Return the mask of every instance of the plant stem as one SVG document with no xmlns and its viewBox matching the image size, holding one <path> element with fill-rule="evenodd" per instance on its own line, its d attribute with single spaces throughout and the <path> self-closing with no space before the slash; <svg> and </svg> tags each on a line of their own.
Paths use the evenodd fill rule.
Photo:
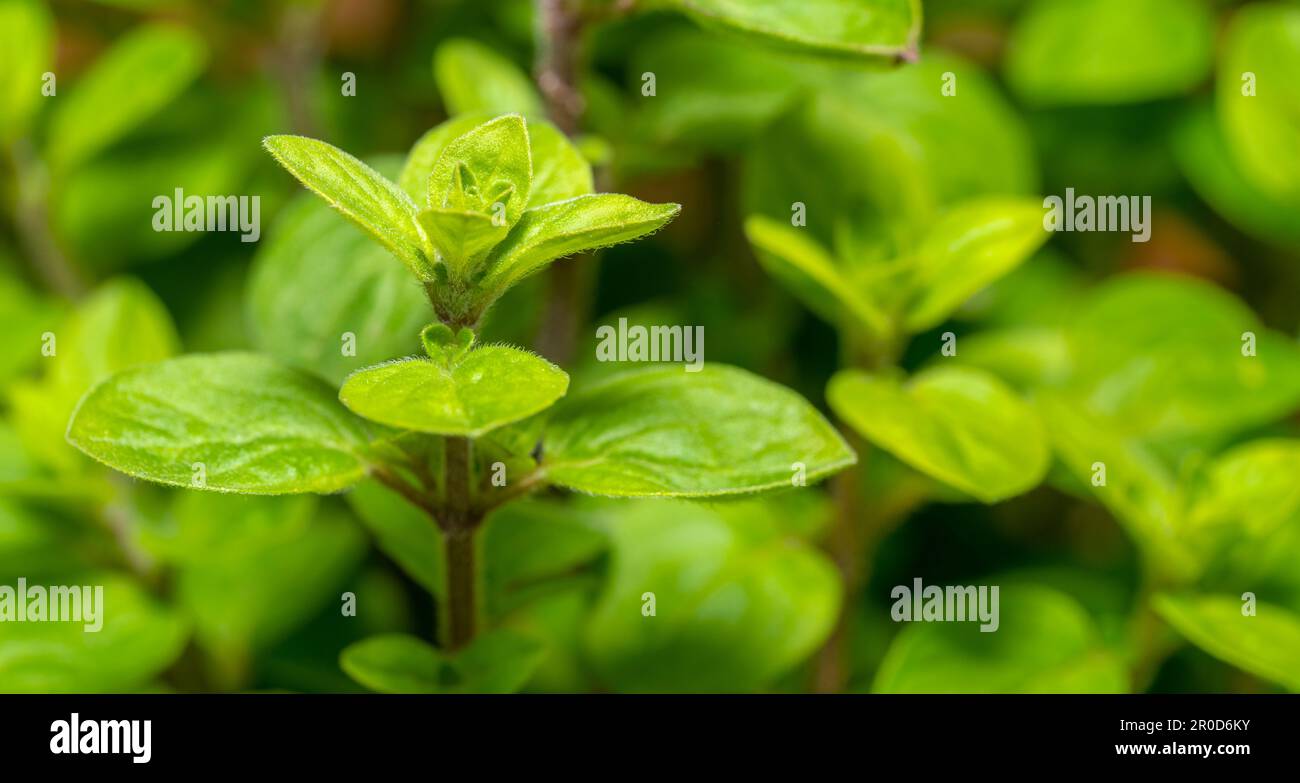
<svg viewBox="0 0 1300 783">
<path fill-rule="evenodd" d="M 440 520 L 445 548 L 446 582 L 446 601 L 449 617 L 447 647 L 453 650 L 461 648 L 472 640 L 476 632 L 478 605 L 478 574 L 476 552 L 476 533 L 484 516 L 472 510 L 470 457 L 472 444 L 466 437 L 448 437 L 446 441 L 446 457 L 445 461 L 447 496 L 447 503 Z"/>
<path fill-rule="evenodd" d="M 573 136 L 578 130 L 580 117 L 584 109 L 584 101 L 576 86 L 576 46 L 584 22 L 573 10 L 568 0 L 536 0 L 536 48 L 535 77 L 546 104 L 549 116 L 566 135 Z"/>
<path fill-rule="evenodd" d="M 271 66 L 279 84 L 292 129 L 298 134 L 313 136 L 318 135 L 318 125 L 312 105 L 312 84 L 320 64 L 321 52 L 320 11 L 313 7 L 290 6 L 282 14 L 271 54 Z"/>
<path fill-rule="evenodd" d="M 70 299 L 77 299 L 85 293 L 86 286 L 56 241 L 51 230 L 48 210 L 49 180 L 46 168 L 33 152 L 27 139 L 19 139 L 9 151 L 17 185 L 17 201 L 14 218 L 18 235 L 29 261 L 45 285 L 51 290 Z"/>
<path fill-rule="evenodd" d="M 454 650 L 462 648 L 472 640 L 476 632 L 477 608 L 477 568 L 475 531 L 471 529 L 444 531 L 445 560 L 447 569 L 447 610 L 449 614 L 447 649 Z"/>
</svg>

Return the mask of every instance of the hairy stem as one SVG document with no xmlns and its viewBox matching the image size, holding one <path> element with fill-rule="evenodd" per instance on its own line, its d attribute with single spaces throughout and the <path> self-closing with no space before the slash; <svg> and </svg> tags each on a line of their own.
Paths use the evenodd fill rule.
<svg viewBox="0 0 1300 783">
<path fill-rule="evenodd" d="M 86 291 L 85 284 L 60 247 L 51 230 L 48 208 L 49 183 L 47 170 L 33 152 L 27 139 L 19 139 L 9 151 L 17 185 L 17 201 L 14 219 L 17 232 L 25 254 L 44 284 L 51 290 L 70 299 L 80 298 Z"/>
<path fill-rule="evenodd" d="M 448 635 L 446 646 L 453 650 L 461 648 L 472 640 L 476 632 L 478 605 L 478 569 L 476 553 L 476 534 L 483 518 L 482 514 L 472 510 L 473 499 L 471 495 L 471 442 L 465 437 L 448 437 L 446 441 L 446 457 L 445 461 L 447 502 L 440 519 L 444 539 L 446 574 L 446 607 L 448 614 Z"/>
</svg>

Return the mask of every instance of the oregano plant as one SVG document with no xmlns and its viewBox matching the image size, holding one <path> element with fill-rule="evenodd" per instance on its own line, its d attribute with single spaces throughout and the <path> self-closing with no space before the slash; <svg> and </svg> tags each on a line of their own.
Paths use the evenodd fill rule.
<svg viewBox="0 0 1300 783">
<path fill-rule="evenodd" d="M 775 490 L 822 478 L 855 463 L 855 454 L 825 418 L 797 394 L 740 368 L 709 364 L 699 373 L 659 367 L 618 374 L 570 394 L 568 374 L 544 358 L 517 347 L 481 344 L 478 334 L 483 316 L 509 288 L 564 256 L 646 236 L 667 224 L 680 211 L 676 204 L 651 204 L 623 194 L 594 193 L 589 165 L 560 131 L 543 122 L 506 115 L 488 119 L 460 116 L 433 129 L 415 145 L 397 182 L 326 142 L 297 136 L 270 136 L 264 146 L 286 169 L 405 265 L 429 300 L 430 323 L 419 333 L 424 355 L 400 357 L 352 372 L 337 389 L 314 375 L 258 353 L 191 354 L 118 372 L 86 393 L 69 422 L 67 439 L 86 454 L 129 476 L 195 490 L 262 495 L 343 492 L 370 477 L 428 518 L 420 549 L 433 542 L 441 563 L 439 651 L 407 636 L 376 637 L 344 651 L 344 667 L 359 681 L 382 690 L 428 689 L 431 669 L 450 665 L 458 689 L 511 690 L 522 685 L 534 656 L 510 633 L 481 634 L 483 564 L 479 533 L 486 518 L 506 504 L 551 487 L 610 497 L 712 498 Z"/>
</svg>

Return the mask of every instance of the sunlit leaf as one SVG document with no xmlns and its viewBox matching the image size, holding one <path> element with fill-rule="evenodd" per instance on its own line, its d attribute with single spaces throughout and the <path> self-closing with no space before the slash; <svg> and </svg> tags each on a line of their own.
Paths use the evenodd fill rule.
<svg viewBox="0 0 1300 783">
<path fill-rule="evenodd" d="M 940 480 L 987 504 L 1023 493 L 1037 485 L 1049 466 L 1049 449 L 1043 428 L 1032 408 L 997 379 L 981 371 L 966 367 L 935 367 L 923 371 L 905 383 L 855 370 L 842 371 L 831 379 L 826 398 L 837 415 L 867 439 L 923 473 Z"/>
<path fill-rule="evenodd" d="M 686 372 L 680 367 L 655 368 L 621 374 L 571 397 L 554 412 L 544 440 L 544 468 L 553 483 L 595 495 L 681 497 L 737 494 L 791 486 L 797 477 L 811 483 L 854 463 L 854 453 L 819 412 L 794 392 L 738 368 L 709 363 L 699 372 Z"/>
<path fill-rule="evenodd" d="M 120 372 L 85 395 L 68 427 L 68 441 L 96 459 L 129 475 L 168 485 L 249 494 L 329 493 L 346 488 L 363 478 L 366 467 L 362 456 L 366 435 L 361 423 L 339 404 L 330 388 L 316 380 L 256 354 L 227 353 L 192 355 Z"/>
</svg>

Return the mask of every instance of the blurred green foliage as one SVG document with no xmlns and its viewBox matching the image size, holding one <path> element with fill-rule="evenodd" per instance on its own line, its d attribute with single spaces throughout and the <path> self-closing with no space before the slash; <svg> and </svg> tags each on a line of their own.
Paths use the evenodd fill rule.
<svg viewBox="0 0 1300 783">
<path fill-rule="evenodd" d="M 108 608 L 100 634 L 62 623 L 0 623 L 0 691 L 244 690 L 509 691 L 1253 691 L 1300 690 L 1300 432 L 1300 318 L 1300 6 L 1289 0 L 931 0 L 570 2 L 579 30 L 569 42 L 574 96 L 546 82 L 547 29 L 528 1 L 90 2 L 0 0 L 0 583 L 103 584 Z M 478 339 L 547 347 L 559 306 L 579 325 L 560 363 L 577 393 L 557 409 L 555 454 L 568 486 L 599 495 L 612 477 L 667 495 L 693 467 L 643 461 L 635 427 L 620 429 L 618 382 L 594 356 L 596 326 L 618 322 L 704 325 L 710 366 L 689 389 L 679 366 L 642 371 L 675 382 L 651 393 L 665 422 L 690 410 L 716 373 L 736 373 L 754 407 L 792 387 L 837 420 L 861 462 L 830 484 L 737 501 L 615 500 L 549 493 L 494 510 L 482 535 L 485 634 L 455 654 L 437 646 L 446 567 L 427 517 L 372 480 L 340 497 L 237 497 L 168 489 L 113 474 L 63 439 L 77 402 L 170 372 L 170 393 L 142 415 L 163 430 L 223 426 L 184 416 L 219 385 L 257 397 L 280 362 L 319 378 L 320 406 L 276 409 L 265 430 L 293 452 L 293 430 L 348 433 L 333 391 L 353 370 L 417 351 L 429 304 L 408 270 L 279 171 L 258 145 L 270 133 L 310 135 L 357 154 L 417 203 L 445 145 L 495 114 L 524 114 L 534 160 L 562 162 L 534 172 L 530 207 L 600 190 L 682 205 L 680 217 L 656 238 L 560 264 L 506 293 L 487 315 Z M 1151 242 L 1116 233 L 1044 233 L 1038 201 L 1066 190 L 1152 197 Z M 925 583 L 1000 585 L 1001 629 L 982 634 L 973 623 L 891 623 L 891 587 Z M 261 247 L 222 233 L 154 231 L 154 197 L 184 193 L 261 197 Z M 842 437 L 811 417 L 744 432 L 715 421 L 702 434 L 735 469 L 707 481 L 782 485 L 790 474 L 753 476 L 745 457 L 758 447 L 780 464 L 800 461 L 781 447 L 816 433 L 834 458 Z M 540 424 L 527 418 L 493 432 L 483 448 L 527 466 Z M 315 488 L 337 489 L 361 477 L 345 443 Z M 215 377 L 162 358 L 237 350 Z M 240 481 L 246 454 L 232 451 L 227 474 L 209 454 L 207 482 Z M 576 127 L 569 140 L 542 120 L 566 100 Z M 606 444 L 577 437 L 609 410 Z"/>
</svg>

